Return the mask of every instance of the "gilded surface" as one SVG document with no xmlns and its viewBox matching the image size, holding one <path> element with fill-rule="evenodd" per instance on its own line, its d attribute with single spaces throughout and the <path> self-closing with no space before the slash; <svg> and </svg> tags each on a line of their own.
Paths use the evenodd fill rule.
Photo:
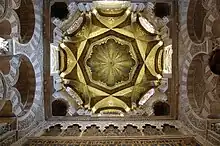
<svg viewBox="0 0 220 146">
<path fill-rule="evenodd" d="M 67 28 L 66 26 L 62 26 L 62 28 L 66 28 L 63 34 L 64 38 L 59 45 L 60 55 L 59 59 L 61 72 L 60 75 L 63 81 L 63 86 L 62 91 L 66 91 L 70 87 L 77 97 L 80 97 L 83 103 L 79 107 L 80 112 L 77 113 L 80 115 L 86 113 L 90 115 L 116 115 L 120 116 L 131 115 L 130 113 L 140 108 L 143 110 L 142 105 L 137 105 L 140 99 L 151 89 L 157 89 L 160 85 L 161 79 L 163 78 L 162 73 L 163 68 L 162 64 L 164 43 L 159 34 L 159 27 L 154 25 L 152 18 L 146 18 L 142 16 L 141 11 L 137 12 L 132 11 L 132 9 L 129 3 L 116 3 L 109 5 L 100 5 L 100 3 L 95 2 L 94 7 L 89 11 L 85 11 L 77 18 L 69 18 L 68 22 L 71 20 L 78 20 Z"/>
<path fill-rule="evenodd" d="M 113 87 L 118 84 L 128 81 L 132 79 L 131 75 L 133 75 L 138 62 L 133 59 L 134 58 L 136 59 L 135 53 L 131 50 L 132 46 L 130 45 L 125 45 L 129 43 L 130 42 L 123 42 L 126 44 L 121 44 L 122 40 L 110 36 L 103 40 L 101 40 L 99 45 L 94 45 L 92 49 L 89 53 L 89 57 L 86 61 L 85 66 L 89 66 L 88 72 L 89 76 L 91 74 L 93 80 L 98 81 L 99 81 L 105 84 L 104 87 L 106 88 Z"/>
</svg>

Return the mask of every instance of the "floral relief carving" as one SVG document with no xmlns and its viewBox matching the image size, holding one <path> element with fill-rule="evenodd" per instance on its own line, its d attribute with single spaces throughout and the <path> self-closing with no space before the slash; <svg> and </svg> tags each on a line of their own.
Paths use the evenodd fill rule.
<svg viewBox="0 0 220 146">
<path fill-rule="evenodd" d="M 103 132 L 103 135 L 106 136 L 120 136 L 121 133 L 119 129 L 117 129 L 119 128 L 113 125 L 110 125 L 107 127 L 106 128 Z"/>
<path fill-rule="evenodd" d="M 144 128 L 143 131 L 144 135 L 147 135 L 145 136 L 150 135 L 162 135 L 163 134 L 161 130 L 160 132 L 160 130 L 155 127 L 157 126 L 152 126 L 148 124 L 147 124 L 142 128 Z"/>
<path fill-rule="evenodd" d="M 90 57 L 86 62 L 88 66 L 89 66 L 92 73 L 92 78 L 97 81 L 99 81 L 99 80 L 104 83 L 111 87 L 121 82 L 126 81 L 130 78 L 129 76 L 131 73 L 133 66 L 134 68 L 135 61 L 133 60 L 129 50 L 129 46 L 127 45 L 122 45 L 118 43 L 113 39 L 108 39 L 106 43 L 100 45 L 96 45 L 93 47 L 93 51 Z"/>
<path fill-rule="evenodd" d="M 128 125 L 126 126 L 125 127 L 125 128 L 122 133 L 123 136 L 141 136 L 142 135 L 139 129 L 138 130 L 136 126 Z"/>
<path fill-rule="evenodd" d="M 73 124 L 75 125 L 69 126 L 68 126 L 66 130 L 65 129 L 61 135 L 62 136 L 80 136 L 81 131 L 79 125 Z"/>
<path fill-rule="evenodd" d="M 101 136 L 101 132 L 97 126 L 95 125 L 93 125 L 89 127 L 84 131 L 83 136 Z"/>
</svg>

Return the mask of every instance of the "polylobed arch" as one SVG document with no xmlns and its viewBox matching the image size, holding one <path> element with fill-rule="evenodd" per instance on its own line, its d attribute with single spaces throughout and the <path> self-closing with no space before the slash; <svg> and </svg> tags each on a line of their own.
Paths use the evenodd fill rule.
<svg viewBox="0 0 220 146">
<path fill-rule="evenodd" d="M 16 87 L 19 92 L 21 96 L 21 102 L 24 107 L 24 111 L 26 112 L 29 111 L 34 101 L 35 93 L 36 82 L 35 79 L 35 74 L 34 69 L 31 62 L 28 57 L 27 57 L 24 55 L 20 55 L 19 54 L 21 63 L 19 69 L 19 77 L 17 82 L 14 87 Z"/>
<path fill-rule="evenodd" d="M 208 11 L 204 8 L 201 0 L 191 0 L 189 3 L 187 18 L 187 26 L 190 39 L 195 43 L 202 43 L 204 40 L 204 22 L 207 12 Z"/>
<path fill-rule="evenodd" d="M 187 86 L 189 103 L 193 111 L 198 115 L 202 117 L 203 117 L 207 116 L 204 114 L 209 113 L 209 107 L 205 103 L 206 98 L 209 91 L 207 87 L 208 85 L 205 78 L 205 71 L 207 66 L 207 62 L 206 57 L 207 59 L 208 55 L 204 53 L 199 53 L 193 58 L 191 63 L 189 67 L 188 75 L 187 80 Z"/>
<path fill-rule="evenodd" d="M 24 44 L 28 43 L 31 39 L 34 33 L 35 25 L 35 14 L 34 5 L 32 1 L 33 0 L 22 0 L 20 6 L 17 10 L 15 10 L 19 18 L 20 22 L 20 37 L 19 42 Z"/>
<path fill-rule="evenodd" d="M 1 29 L 0 33 L 0 37 L 4 38 L 5 39 L 11 39 L 11 35 L 10 37 L 11 31 L 11 25 L 9 21 L 5 20 L 1 22 L 0 23 L 0 31 Z"/>
</svg>

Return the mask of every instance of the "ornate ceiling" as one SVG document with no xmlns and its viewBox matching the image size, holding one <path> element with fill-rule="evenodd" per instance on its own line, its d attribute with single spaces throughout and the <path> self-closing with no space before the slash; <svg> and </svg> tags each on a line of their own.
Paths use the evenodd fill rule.
<svg viewBox="0 0 220 146">
<path fill-rule="evenodd" d="M 61 22 L 55 18 L 54 23 L 60 29 L 62 34 L 57 45 L 52 44 L 51 51 L 51 73 L 54 77 L 55 87 L 56 91 L 53 96 L 56 98 L 62 98 L 68 101 L 70 108 L 69 113 L 72 115 L 76 114 L 81 115 L 104 116 L 129 116 L 137 114 L 142 115 L 144 114 L 151 115 L 147 108 L 153 108 L 148 106 L 146 102 L 154 102 L 150 98 L 167 100 L 165 92 L 167 89 L 167 78 L 171 76 L 172 70 L 172 45 L 168 35 L 169 31 L 165 24 L 169 21 L 166 17 L 162 19 L 154 16 L 152 9 L 153 4 L 149 3 L 146 8 L 141 4 L 135 9 L 131 3 L 127 1 L 107 3 L 96 1 L 96 2 L 84 5 L 80 3 L 77 7 L 74 3 L 70 4 L 69 9 L 72 13 L 67 20 Z M 57 79 L 59 79 L 59 86 L 57 89 Z"/>
<path fill-rule="evenodd" d="M 215 0 L 154 0 L 153 3 L 133 0 L 129 2 L 123 1 L 77 1 L 47 0 L 43 1 L 35 0 L 0 0 L 0 35 L 3 39 L 0 43 L 0 126 L 0 145 L 22 145 L 29 138 L 31 145 L 46 144 L 50 143 L 57 144 L 104 144 L 144 144 L 163 144 L 201 145 L 194 141 L 194 137 L 204 145 L 219 145 L 220 141 L 219 100 L 219 83 L 218 68 L 217 61 L 220 42 L 218 29 L 220 3 Z M 71 136 L 71 140 L 65 136 Z"/>
</svg>

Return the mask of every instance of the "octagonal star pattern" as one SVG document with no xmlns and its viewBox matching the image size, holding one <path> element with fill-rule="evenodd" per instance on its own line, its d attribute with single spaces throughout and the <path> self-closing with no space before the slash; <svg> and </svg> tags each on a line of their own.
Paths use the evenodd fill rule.
<svg viewBox="0 0 220 146">
<path fill-rule="evenodd" d="M 85 58 L 85 62 L 86 60 L 85 66 L 89 65 L 89 69 L 87 69 L 88 75 L 92 81 L 99 85 L 104 87 L 105 88 L 110 90 L 115 89 L 121 86 L 129 83 L 132 79 L 137 68 L 139 63 L 140 63 L 137 59 L 137 57 L 133 47 L 131 43 L 127 41 L 123 40 L 112 35 L 110 35 L 90 45 L 90 47 L 86 57 Z"/>
<path fill-rule="evenodd" d="M 97 113 L 101 111 L 120 111 L 127 112 L 131 110 L 135 110 L 138 102 L 143 95 L 152 88 L 156 88 L 160 83 L 160 79 L 159 77 L 162 71 L 161 60 L 159 60 L 157 54 L 161 54 L 163 43 L 156 34 L 149 33 L 142 27 L 139 21 L 131 22 L 131 13 L 129 9 L 119 16 L 103 16 L 94 9 L 91 13 L 87 13 L 82 15 L 84 23 L 78 28 L 77 33 L 70 34 L 66 33 L 65 36 L 60 45 L 60 75 L 64 82 L 64 86 L 72 88 L 73 90 L 83 102 L 82 107 L 92 111 L 93 113 Z"/>
<path fill-rule="evenodd" d="M 96 45 L 92 48 L 93 51 L 90 58 L 86 61 L 86 63 L 90 68 L 92 76 L 92 78 L 96 81 L 102 81 L 100 82 L 107 84 L 104 86 L 111 87 L 112 87 L 121 82 L 129 80 L 132 69 L 134 67 L 135 63 L 129 51 L 129 46 L 127 45 L 122 45 L 118 43 L 113 39 L 108 39 L 104 44 Z"/>
</svg>

